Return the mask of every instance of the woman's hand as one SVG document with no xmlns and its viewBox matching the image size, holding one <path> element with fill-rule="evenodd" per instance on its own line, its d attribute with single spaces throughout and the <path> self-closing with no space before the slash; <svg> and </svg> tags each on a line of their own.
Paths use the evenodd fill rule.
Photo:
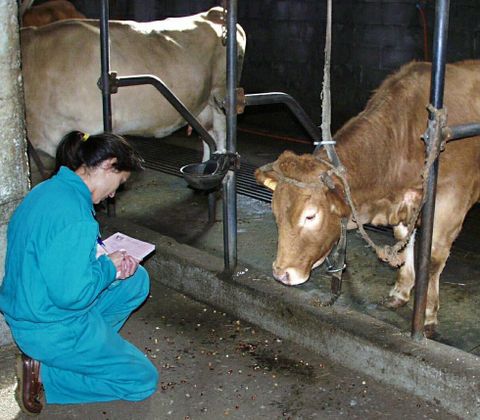
<svg viewBox="0 0 480 420">
<path fill-rule="evenodd" d="M 116 279 L 125 279 L 133 275 L 137 269 L 140 262 L 133 257 L 125 253 L 125 251 L 116 251 L 108 255 L 112 261 L 116 268 L 117 272 Z"/>
</svg>

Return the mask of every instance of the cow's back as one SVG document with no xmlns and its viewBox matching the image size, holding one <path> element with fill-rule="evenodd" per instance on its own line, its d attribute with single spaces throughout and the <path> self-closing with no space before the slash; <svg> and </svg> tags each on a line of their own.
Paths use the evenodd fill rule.
<svg viewBox="0 0 480 420">
<path fill-rule="evenodd" d="M 98 51 L 99 30 L 89 21 L 75 21 L 70 20 L 57 22 L 38 28 L 32 27 L 22 28 L 21 34 L 22 71 L 24 86 L 27 127 L 27 133 L 33 145 L 53 156 L 60 137 L 67 132 L 66 125 L 70 124 L 73 130 L 78 122 L 77 129 L 86 131 L 94 126 L 78 116 L 101 112 L 101 96 L 96 84 L 100 74 L 100 66 L 94 58 Z"/>
<path fill-rule="evenodd" d="M 480 200 L 480 136 L 447 142 L 445 151 L 440 156 L 440 168 L 439 189 L 447 189 L 456 184 L 456 188 L 464 190 L 466 195 L 471 196 L 471 205 Z M 469 60 L 452 65 L 449 71 L 450 75 L 446 80 L 445 104 L 447 112 L 449 126 L 472 123 L 480 123 L 480 61 Z"/>
<path fill-rule="evenodd" d="M 426 129 L 428 113 L 426 108 L 430 100 L 431 63 L 413 62 L 404 66 L 397 72 L 386 79 L 375 92 L 362 112 L 344 125 L 334 136 L 338 143 L 338 151 L 341 159 L 350 170 L 351 182 L 357 190 L 364 190 L 375 195 L 389 194 L 394 190 L 420 186 L 425 153 L 424 141 L 420 140 Z M 480 61 L 466 61 L 447 65 L 444 102 L 448 115 L 448 125 L 454 125 L 480 121 L 480 99 L 477 94 L 480 87 Z M 462 166 L 470 177 L 479 177 L 480 153 L 480 138 L 475 138 L 453 142 L 448 144 L 440 159 L 440 183 L 456 177 Z"/>
<path fill-rule="evenodd" d="M 38 5 L 35 5 L 27 10 L 23 15 L 21 20 L 24 27 L 31 26 L 43 26 L 59 20 L 70 19 L 84 19 L 87 17 L 79 12 L 71 2 L 64 0 L 50 0 L 46 2 Z"/>
</svg>

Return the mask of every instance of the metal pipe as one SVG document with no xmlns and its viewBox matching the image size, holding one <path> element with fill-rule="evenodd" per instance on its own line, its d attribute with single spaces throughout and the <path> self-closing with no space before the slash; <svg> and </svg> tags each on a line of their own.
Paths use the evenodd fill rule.
<svg viewBox="0 0 480 420">
<path fill-rule="evenodd" d="M 213 138 L 190 112 L 181 101 L 165 84 L 160 78 L 152 75 L 136 75 L 132 76 L 116 77 L 113 81 L 117 87 L 121 87 L 141 85 L 144 85 L 148 84 L 154 86 L 165 98 L 180 114 L 192 127 L 208 145 L 211 154 L 213 154 L 217 149 L 215 141 Z"/>
<path fill-rule="evenodd" d="M 229 0 L 227 14 L 227 84 L 226 107 L 227 139 L 226 137 L 227 152 L 236 154 L 237 109 L 237 99 L 236 90 L 238 78 L 237 71 L 237 0 Z M 235 168 L 229 170 L 223 181 L 223 220 L 224 242 L 224 264 L 225 272 L 229 273 L 233 271 L 237 264 L 237 208 L 236 185 L 236 177 Z"/>
<path fill-rule="evenodd" d="M 319 127 L 314 124 L 309 116 L 296 100 L 291 96 L 282 92 L 268 92 L 270 93 L 249 94 L 245 95 L 245 106 L 254 105 L 261 105 L 281 103 L 287 105 L 289 109 L 311 137 L 316 143 L 321 142 L 322 138 L 322 133 Z M 329 158 L 335 166 L 338 166 L 339 161 L 334 148 L 333 145 L 328 144 L 324 146 L 327 152 Z"/>
<path fill-rule="evenodd" d="M 102 95 L 103 118 L 104 130 L 106 132 L 112 132 L 112 112 L 109 73 L 110 73 L 109 30 L 109 7 L 108 0 L 101 0 L 101 7 L 100 30 L 101 54 L 101 76 L 100 76 Z"/>
<path fill-rule="evenodd" d="M 307 114 L 297 101 L 291 96 L 282 92 L 267 92 L 269 93 L 247 94 L 245 96 L 245 106 L 254 105 L 281 104 L 287 105 L 290 110 L 312 138 L 315 141 L 321 141 L 322 137 L 321 131 L 311 120 Z"/>
<path fill-rule="evenodd" d="M 419 341 L 424 338 L 424 326 L 428 287 L 430 274 L 432 239 L 435 205 L 436 188 L 439 163 L 437 158 L 430 171 L 426 193 L 426 201 L 422 211 L 422 216 L 419 243 L 419 257 L 416 264 L 416 272 L 414 314 L 412 320 L 412 330 L 411 334 L 413 339 Z M 435 109 L 442 109 L 443 103 L 445 76 L 449 10 L 449 0 L 437 0 L 436 5 L 433 55 L 430 97 L 430 102 Z M 441 126 L 433 130 L 426 145 L 428 149 L 441 142 L 442 138 Z M 433 120 L 434 116 L 430 114 L 429 119 Z M 429 127 L 434 126 L 429 123 Z"/>
<path fill-rule="evenodd" d="M 444 131 L 444 136 L 447 141 L 452 141 L 475 136 L 480 135 L 480 123 L 472 123 L 470 124 L 459 125 L 451 126 L 447 127 Z"/>
<path fill-rule="evenodd" d="M 109 76 L 110 72 L 110 61 L 109 38 L 109 5 L 108 0 L 101 0 L 100 27 L 100 45 L 101 63 L 100 88 L 102 91 L 102 108 L 104 132 L 112 132 L 112 112 L 111 97 L 110 80 Z M 107 197 L 107 215 L 112 217 L 116 215 L 115 197 Z"/>
</svg>

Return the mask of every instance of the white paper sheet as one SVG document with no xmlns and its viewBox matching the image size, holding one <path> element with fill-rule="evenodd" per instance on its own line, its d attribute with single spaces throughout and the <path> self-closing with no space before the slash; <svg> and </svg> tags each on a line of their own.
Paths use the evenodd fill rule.
<svg viewBox="0 0 480 420">
<path fill-rule="evenodd" d="M 155 245 L 126 235 L 122 233 L 118 232 L 103 240 L 106 250 L 98 244 L 97 249 L 97 258 L 103 254 L 108 254 L 117 251 L 123 251 L 140 261 L 144 259 L 148 255 L 155 250 Z"/>
</svg>

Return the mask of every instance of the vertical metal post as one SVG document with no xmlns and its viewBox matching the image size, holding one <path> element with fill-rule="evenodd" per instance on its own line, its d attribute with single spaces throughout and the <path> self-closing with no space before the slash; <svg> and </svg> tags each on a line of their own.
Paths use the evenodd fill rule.
<svg viewBox="0 0 480 420">
<path fill-rule="evenodd" d="M 100 42 L 101 64 L 101 73 L 100 78 L 102 93 L 102 100 L 103 120 L 104 132 L 112 132 L 112 112 L 110 86 L 110 81 L 109 77 L 110 69 L 109 33 L 109 0 L 102 0 L 101 3 L 100 28 Z M 108 197 L 106 201 L 108 216 L 115 216 L 116 211 L 115 204 L 115 198 Z"/>
<path fill-rule="evenodd" d="M 108 0 L 101 0 L 101 7 L 100 30 L 101 54 L 101 75 L 100 77 L 102 89 L 102 102 L 103 114 L 104 132 L 112 132 L 112 109 L 111 105 L 110 82 L 109 78 L 110 66 L 109 37 L 109 4 Z"/>
<path fill-rule="evenodd" d="M 419 256 L 416 266 L 415 299 L 414 304 L 414 314 L 412 322 L 412 338 L 418 341 L 424 338 L 424 326 L 428 287 L 430 272 L 430 265 L 435 204 L 436 188 L 439 164 L 437 159 L 431 169 L 426 193 L 426 201 L 422 211 L 421 229 L 418 246 Z M 435 109 L 441 109 L 443 105 L 446 61 L 446 52 L 448 31 L 449 9 L 449 0 L 436 0 L 434 40 L 430 97 L 430 102 Z M 427 148 L 431 148 L 434 142 L 441 142 L 441 130 L 437 129 L 434 136 L 430 136 L 427 142 Z M 432 120 L 434 116 L 430 115 L 428 119 Z"/>
<path fill-rule="evenodd" d="M 227 85 L 226 108 L 227 130 L 227 152 L 236 153 L 236 142 L 237 120 L 236 110 L 237 104 L 236 94 L 237 78 L 237 41 L 236 37 L 237 31 L 237 0 L 229 0 L 228 4 L 227 23 Z M 236 189 L 236 175 L 235 170 L 229 170 L 223 181 L 223 220 L 224 242 L 224 264 L 226 272 L 230 272 L 235 269 L 237 262 L 237 212 Z"/>
</svg>

